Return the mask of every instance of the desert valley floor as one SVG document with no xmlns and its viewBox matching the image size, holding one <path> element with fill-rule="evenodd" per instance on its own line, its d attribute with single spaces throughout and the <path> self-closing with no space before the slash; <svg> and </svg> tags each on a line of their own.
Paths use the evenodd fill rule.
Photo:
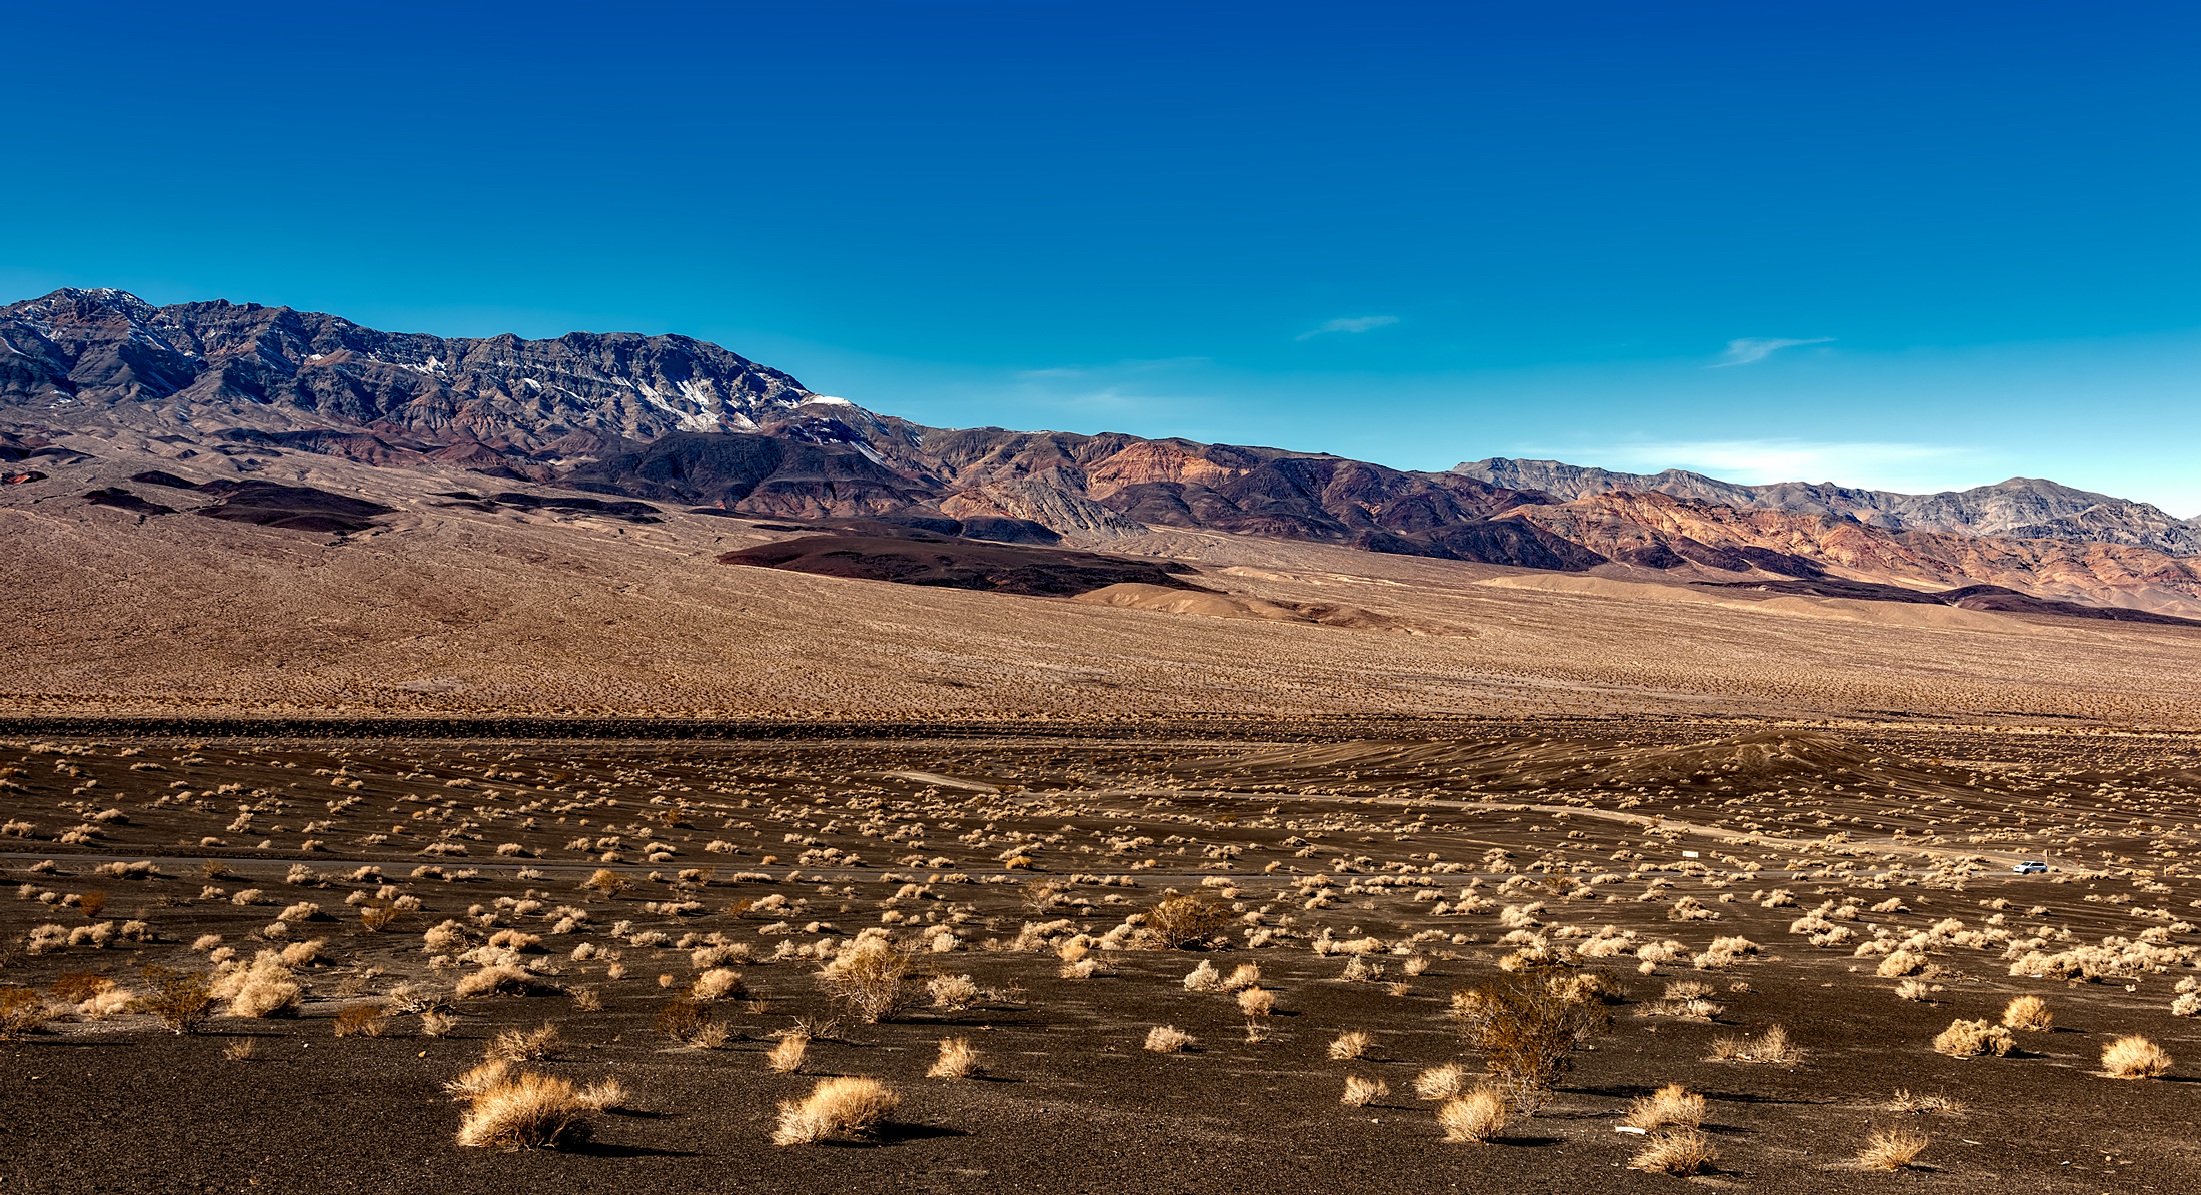
<svg viewBox="0 0 2201 1195">
<path fill-rule="evenodd" d="M 1130 579 L 1063 596 L 995 546 L 871 544 L 902 567 L 1016 570 L 1038 593 L 977 592 L 754 566 L 814 527 L 706 509 L 630 515 L 573 495 L 490 495 L 463 470 L 376 470 L 334 458 L 269 453 L 262 474 L 381 505 L 372 526 L 311 530 L 148 510 L 137 477 L 173 460 L 104 442 L 53 480 L 0 493 L 0 881 L 0 1191 L 1110 1191 L 1747 1190 L 2180 1191 L 2201 1179 L 2193 1121 L 2201 1055 L 2195 852 L 2201 849 L 2201 628 L 1752 592 L 1614 565 L 1564 574 L 1169 529 L 1087 544 Z"/>
<path fill-rule="evenodd" d="M 142 722 L 86 735 L 19 717 L 0 751 L 7 1041 L 0 1043 L 0 1190 L 296 1191 L 481 1190 L 1657 1190 L 1677 1182 L 1759 1190 L 2183 1191 L 2201 1170 L 2191 1126 L 2201 1055 L 2193 946 L 2201 750 L 2183 734 L 1618 717 L 1385 729 L 1334 720 L 1071 730 L 975 724 L 909 729 L 686 726 L 680 739 L 611 721 L 478 734 Z M 1578 987 L 1596 1016 L 1548 1087 L 1481 1140 L 1450 1140 L 1436 1109 L 1484 1075 L 1454 993 L 1508 979 Z M 560 1150 L 462 1149 L 456 1084 L 487 1059 L 573 1083 L 602 1105 Z M 867 1130 L 776 1146 L 782 1105 L 834 1075 L 879 1079 L 899 1101 Z M 1715 1155 L 1687 1181 L 1629 1167 L 1649 1143 L 1679 1134 Z M 896 968 L 882 989 L 834 985 L 823 961 L 870 939 Z M 231 999 L 171 1033 L 159 997 L 197 974 Z M 2109 1078 L 2103 1047 L 2137 1034 L 2172 1059 L 2155 1077 Z M 1637 1109 L 1668 1083 L 1704 1097 L 1695 1132 Z M 1884 1173 L 1857 1162 L 1876 1133 L 1925 1139 L 1908 1169 Z M 948 1038 L 975 1050 L 973 1075 L 930 1078 Z"/>
</svg>

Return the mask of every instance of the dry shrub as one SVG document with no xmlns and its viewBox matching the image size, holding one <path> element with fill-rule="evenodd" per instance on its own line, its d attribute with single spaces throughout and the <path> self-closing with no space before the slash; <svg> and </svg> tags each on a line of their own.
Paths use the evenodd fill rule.
<svg viewBox="0 0 2201 1195">
<path fill-rule="evenodd" d="M 454 1099 L 468 1101 L 504 1081 L 510 1073 L 509 1063 L 501 1059 L 489 1058 L 443 1084 L 444 1091 Z"/>
<path fill-rule="evenodd" d="M 721 1048 L 730 1038 L 732 1031 L 716 1020 L 709 1005 L 686 997 L 675 997 L 661 1005 L 655 1017 L 656 1028 L 673 1039 L 698 1048 Z"/>
<path fill-rule="evenodd" d="M 898 1105 L 899 1097 L 878 1080 L 857 1076 L 823 1078 L 804 1100 L 783 1102 L 779 1106 L 779 1122 L 772 1139 L 775 1145 L 811 1144 L 840 1137 L 863 1137 L 875 1131 Z"/>
<path fill-rule="evenodd" d="M 936 975 L 926 984 L 934 1007 L 950 1011 L 961 1011 L 969 1008 L 980 1000 L 982 993 L 970 975 Z"/>
<path fill-rule="evenodd" d="M 1636 1099 L 1624 1119 L 1625 1124 L 1648 1132 L 1674 1128 L 1695 1129 L 1701 1125 L 1706 1111 L 1706 1101 L 1703 1095 L 1689 1092 L 1677 1084 L 1668 1084 L 1660 1088 L 1650 1096 Z"/>
<path fill-rule="evenodd" d="M 1495 1138 L 1504 1130 L 1510 1114 L 1504 1095 L 1491 1085 L 1480 1085 L 1462 1095 L 1446 1100 L 1436 1111 L 1437 1120 L 1445 1131 L 1445 1140 L 1451 1142 L 1486 1142 Z"/>
<path fill-rule="evenodd" d="M 597 1012 L 603 1009 L 603 998 L 600 990 L 594 987 L 581 987 L 572 990 L 568 996 L 575 1010 L 581 1012 Z"/>
<path fill-rule="evenodd" d="M 430 1009 L 420 1013 L 421 1031 L 423 1036 L 440 1039 L 446 1037 L 456 1028 L 458 1021 L 456 1017 L 438 1010 Z"/>
<path fill-rule="evenodd" d="M 1908 1001 L 1928 1002 L 1933 990 L 1931 986 L 1921 980 L 1913 979 L 1904 979 L 1895 986 L 1894 992 L 1898 998 Z"/>
<path fill-rule="evenodd" d="M 10 1039 L 42 1031 L 52 1018 L 45 996 L 33 989 L 21 987 L 0 988 L 0 1039 Z"/>
<path fill-rule="evenodd" d="M 2003 1056 L 2009 1054 L 2015 1045 L 2008 1029 L 1983 1019 L 1971 1020 L 1957 1019 L 1934 1039 L 1933 1048 L 1938 1052 L 1951 1057 L 1966 1058 L 1987 1055 Z"/>
<path fill-rule="evenodd" d="M 631 887 L 631 881 L 621 874 L 607 868 L 595 870 L 583 883 L 582 887 L 608 898 Z"/>
<path fill-rule="evenodd" d="M 482 968 L 465 976 L 455 985 L 454 994 L 459 1000 L 495 996 L 531 996 L 556 992 L 555 986 L 544 982 L 521 967 L 505 964 L 499 964 Z"/>
<path fill-rule="evenodd" d="M 1867 1169 L 1893 1171 L 1908 1168 L 1930 1143 L 1930 1137 L 1908 1130 L 1899 1128 L 1875 1130 L 1856 1160 L 1860 1166 Z"/>
<path fill-rule="evenodd" d="M 1882 978 L 1900 978 L 1918 974 L 1927 968 L 1929 960 L 1924 954 L 1899 948 L 1883 958 L 1877 968 L 1877 975 Z"/>
<path fill-rule="evenodd" d="M 728 968 L 713 968 L 698 975 L 690 985 L 689 994 L 691 998 L 700 1001 L 707 1001 L 742 995 L 744 991 L 744 981 L 742 973 Z"/>
<path fill-rule="evenodd" d="M 429 953 L 450 954 L 466 949 L 468 940 L 463 927 L 455 920 L 446 920 L 422 932 L 423 949 Z"/>
<path fill-rule="evenodd" d="M 1693 1128 L 1656 1134 L 1630 1161 L 1629 1168 L 1678 1176 L 1693 1175 L 1704 1171 L 1717 1161 L 1718 1154 L 1711 1141 L 1704 1133 Z"/>
<path fill-rule="evenodd" d="M 819 972 L 819 980 L 831 997 L 844 1003 L 867 1024 L 884 1021 L 916 1005 L 921 985 L 917 982 L 920 965 L 917 955 L 880 937 L 862 937 L 845 945 Z"/>
<path fill-rule="evenodd" d="M 228 1016 L 258 1018 L 291 1015 L 296 1012 L 303 992 L 278 952 L 262 950 L 249 965 L 228 964 L 210 983 L 209 992 L 214 998 L 226 1001 Z"/>
<path fill-rule="evenodd" d="M 927 1073 L 927 1077 L 954 1080 L 970 1078 L 981 1074 L 983 1069 L 979 1053 L 966 1037 L 954 1037 L 941 1039 L 938 1058 Z"/>
<path fill-rule="evenodd" d="M 766 1055 L 767 1068 L 776 1073 L 789 1074 L 798 1072 L 804 1063 L 808 1046 L 812 1039 L 810 1034 L 799 1031 L 785 1033 Z"/>
<path fill-rule="evenodd" d="M 1459 1064 L 1450 1062 L 1427 1068 L 1418 1074 L 1413 1084 L 1418 1097 L 1427 1100 L 1446 1101 L 1458 1098 L 1467 1090 L 1467 1070 Z"/>
<path fill-rule="evenodd" d="M 1148 913 L 1137 940 L 1143 947 L 1165 949 L 1195 949 L 1205 945 L 1211 939 L 1230 930 L 1232 916 L 1229 907 L 1200 893 L 1166 896 Z"/>
<path fill-rule="evenodd" d="M 1173 1026 L 1158 1026 L 1151 1029 L 1145 1040 L 1143 1048 L 1148 1051 L 1165 1054 L 1173 1054 L 1178 1053 L 1195 1043 L 1196 1039 L 1191 1035 L 1177 1029 Z"/>
<path fill-rule="evenodd" d="M 1511 1107 L 1531 1115 L 1544 1101 L 1559 1076 L 1573 1066 L 1572 1051 L 1611 1029 L 1611 1017 L 1592 985 L 1573 982 L 1571 976 L 1504 975 L 1454 992 L 1450 1014 L 1471 1046 L 1484 1054 L 1486 1068 L 1507 1096 Z"/>
<path fill-rule="evenodd" d="M 547 1021 L 543 1025 L 531 1030 L 512 1029 L 500 1032 L 493 1039 L 486 1052 L 488 1059 L 509 1062 L 549 1059 L 560 1043 L 560 1033 L 555 1024 Z"/>
<path fill-rule="evenodd" d="M 2047 1032 L 2052 1029 L 2054 1021 L 2053 1013 L 2048 1004 L 2037 996 L 2022 995 L 2010 1001 L 2002 1014 L 2002 1025 L 2013 1030 L 2035 1032 Z"/>
<path fill-rule="evenodd" d="M 1182 985 L 1185 990 L 1191 992 L 1213 992 L 1221 990 L 1223 982 L 1223 976 L 1209 960 L 1203 959 L 1194 969 L 1183 978 Z"/>
<path fill-rule="evenodd" d="M 1344 1061 L 1357 1060 L 1366 1056 L 1373 1043 L 1371 1036 L 1364 1031 L 1354 1030 L 1339 1035 L 1328 1047 L 1328 1057 L 1332 1060 Z"/>
<path fill-rule="evenodd" d="M 2147 1037 L 2130 1035 L 2115 1039 L 2104 1047 L 2102 1053 L 2103 1072 L 2112 1077 L 2122 1079 L 2155 1078 L 2167 1073 L 2172 1064 L 2171 1056 Z"/>
<path fill-rule="evenodd" d="M 1803 1050 L 1794 1044 L 1784 1026 L 1772 1025 L 1755 1038 L 1730 1036 L 1718 1038 L 1713 1042 L 1713 1060 L 1778 1065 L 1795 1065 L 1803 1059 Z"/>
<path fill-rule="evenodd" d="M 495 1081 L 471 1097 L 458 1134 L 460 1146 L 513 1150 L 525 1148 L 556 1148 L 586 1141 L 590 1127 L 586 1117 L 593 1107 L 571 1081 L 530 1072 L 523 1072 Z"/>
<path fill-rule="evenodd" d="M 390 927 L 398 919 L 401 911 L 393 905 L 380 902 L 373 902 L 359 908 L 359 917 L 362 927 L 372 932 L 380 932 Z"/>
<path fill-rule="evenodd" d="M 79 1004 L 114 986 L 114 980 L 93 972 L 63 972 L 49 986 L 49 993 L 67 1004 Z"/>
<path fill-rule="evenodd" d="M 104 891 L 94 890 L 83 893 L 79 898 L 78 907 L 87 920 L 96 919 L 108 902 L 108 896 Z"/>
<path fill-rule="evenodd" d="M 1343 1104 L 1357 1107 L 1366 1105 L 1389 1094 L 1388 1084 L 1382 1079 L 1370 1079 L 1355 1075 L 1346 1078 L 1341 1100 Z"/>
<path fill-rule="evenodd" d="M 337 1037 L 361 1036 L 375 1038 L 385 1036 L 392 1025 L 387 1008 L 379 1002 L 350 1006 L 340 1011 L 334 1019 L 332 1027 L 333 1035 Z"/>
<path fill-rule="evenodd" d="M 223 1047 L 223 1056 L 230 1061 L 245 1061 L 255 1056 L 257 1048 L 257 1039 L 253 1037 L 246 1037 L 228 1042 Z"/>
<path fill-rule="evenodd" d="M 1266 1017 L 1273 1014 L 1275 1006 L 1275 992 L 1257 987 L 1247 987 L 1237 991 L 1236 1002 L 1242 1014 L 1249 1017 Z"/>
</svg>

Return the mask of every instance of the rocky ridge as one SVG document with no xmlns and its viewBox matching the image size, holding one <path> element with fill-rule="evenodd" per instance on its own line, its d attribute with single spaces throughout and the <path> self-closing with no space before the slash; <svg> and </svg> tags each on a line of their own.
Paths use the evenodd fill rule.
<svg viewBox="0 0 2201 1195">
<path fill-rule="evenodd" d="M 2060 539 L 2141 546 L 2183 556 L 2201 555 L 2201 521 L 2181 520 L 2152 505 L 2071 488 L 2051 481 L 2018 477 L 1968 490 L 1916 495 L 1839 486 L 1790 482 L 1755 486 L 1735 484 L 1677 468 L 1654 474 L 1620 472 L 1553 461 L 1496 457 L 1459 464 L 1451 471 L 1492 485 L 1543 492 L 1562 502 L 1615 492 L 1652 492 L 1743 509 L 1838 515 L 1893 531 L 1928 531 L 2017 539 Z"/>
<path fill-rule="evenodd" d="M 280 468 L 286 454 L 322 454 L 390 469 L 455 468 L 518 483 L 735 515 L 797 520 L 928 519 L 966 527 L 1026 527 L 1088 549 L 1165 532 L 1238 535 L 1534 569 L 1656 571 L 1683 580 L 1846 578 L 1932 588 L 1986 584 L 2040 597 L 2184 614 L 2201 613 L 2201 574 L 2181 546 L 2201 547 L 2201 532 L 2153 508 L 2041 482 L 2016 481 L 1954 495 L 1905 496 L 1827 486 L 1742 487 L 1681 471 L 1645 476 L 1494 457 L 1443 472 L 1404 471 L 1332 455 L 1128 435 L 929 428 L 809 391 L 792 377 L 691 337 L 577 333 L 551 339 L 451 338 L 377 331 L 331 315 L 216 301 L 156 307 L 118 290 L 67 290 L 0 308 L 0 452 L 11 484 L 46 485 L 47 467 L 82 460 L 121 439 L 164 461 L 187 461 L 223 484 Z M 92 502 L 165 506 L 106 482 Z"/>
</svg>

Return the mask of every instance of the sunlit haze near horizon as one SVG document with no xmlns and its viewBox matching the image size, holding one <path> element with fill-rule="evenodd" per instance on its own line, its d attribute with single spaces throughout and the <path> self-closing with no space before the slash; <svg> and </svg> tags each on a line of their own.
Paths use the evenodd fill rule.
<svg viewBox="0 0 2201 1195">
<path fill-rule="evenodd" d="M 870 408 L 934 425 L 1106 430 L 1319 450 L 1425 470 L 1498 454 L 1645 471 L 1681 466 L 1739 482 L 1827 481 L 1917 492 L 2040 476 L 2201 516 L 2201 305 L 2194 78 L 2201 10 L 2174 4 L 2057 4 L 1237 6 L 574 6 L 187 9 L 124 2 L 92 10 L 42 4 L 10 15 L 20 54 L 0 82 L 16 119 L 13 185 L 0 189 L 0 303 L 67 286 L 124 288 L 157 303 L 216 298 L 329 311 L 371 326 L 454 335 L 628 330 L 698 335 Z"/>
</svg>

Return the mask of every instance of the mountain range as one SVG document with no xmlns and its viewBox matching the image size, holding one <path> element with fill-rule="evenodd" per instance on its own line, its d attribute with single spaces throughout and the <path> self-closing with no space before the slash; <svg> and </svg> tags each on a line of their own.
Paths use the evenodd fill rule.
<svg viewBox="0 0 2201 1195">
<path fill-rule="evenodd" d="M 1614 492 L 1658 493 L 1737 508 L 1838 515 L 1894 531 L 1915 530 L 2020 539 L 2058 539 L 2139 545 L 2179 555 L 2201 555 L 2201 521 L 2180 520 L 2152 505 L 2070 488 L 2051 481 L 2018 477 L 1968 490 L 1917 495 L 1839 486 L 1790 482 L 1756 486 L 1736 484 L 1676 468 L 1653 474 L 1619 472 L 1552 461 L 1493 457 L 1454 466 L 1453 472 L 1502 487 L 1539 491 L 1563 502 Z"/>
<path fill-rule="evenodd" d="M 1552 462 L 1487 458 L 1441 472 L 1408 471 L 1326 454 L 1123 435 L 928 427 L 808 390 L 791 376 L 692 337 L 573 333 L 553 339 L 450 338 L 378 331 L 332 315 L 218 301 L 155 306 L 119 290 L 64 290 L 0 308 L 0 453 L 27 479 L 39 462 L 95 456 L 122 443 L 217 474 L 197 486 L 246 478 L 283 453 L 325 454 L 383 468 L 466 470 L 538 491 L 576 491 L 780 520 L 934 519 L 985 534 L 1157 555 L 1156 531 L 1243 535 L 1542 570 L 1648 573 L 1687 582 L 1883 586 L 1891 597 L 1987 585 L 2032 598 L 2179 615 L 2201 615 L 2201 527 L 2144 504 L 2025 479 L 1958 493 L 1912 496 L 1825 485 L 1740 486 L 1692 473 L 1625 474 Z"/>
</svg>

